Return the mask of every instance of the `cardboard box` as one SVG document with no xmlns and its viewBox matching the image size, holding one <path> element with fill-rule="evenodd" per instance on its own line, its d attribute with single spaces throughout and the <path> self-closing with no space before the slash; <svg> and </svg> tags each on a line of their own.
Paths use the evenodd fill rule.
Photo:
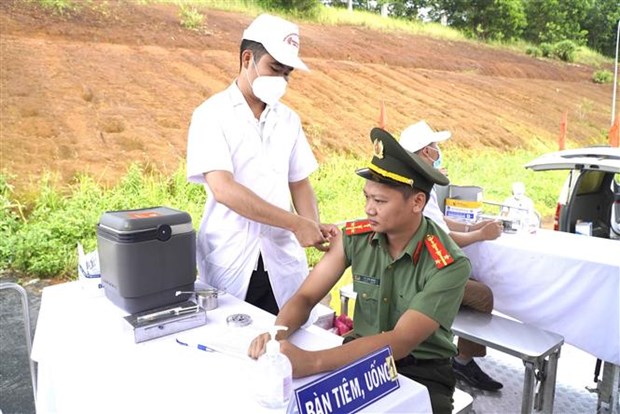
<svg viewBox="0 0 620 414">
<path fill-rule="evenodd" d="M 482 211 L 482 201 L 470 201 L 454 199 L 445 199 L 445 216 L 455 220 L 466 222 L 477 222 Z"/>
</svg>

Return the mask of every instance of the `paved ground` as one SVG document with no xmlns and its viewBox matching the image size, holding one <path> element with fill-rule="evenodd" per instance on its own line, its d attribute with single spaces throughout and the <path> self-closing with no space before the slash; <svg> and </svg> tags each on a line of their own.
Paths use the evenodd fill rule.
<svg viewBox="0 0 620 414">
<path fill-rule="evenodd" d="M 22 310 L 21 295 L 13 289 L 0 290 L 0 413 L 5 414 L 27 414 L 35 412 L 33 395 L 24 325 L 24 316 Z M 29 283 L 22 283 L 27 292 L 30 312 L 31 329 L 34 334 L 40 304 L 41 292 L 44 287 L 50 285 L 49 281 L 34 280 Z M 6 275 L 0 275 L 0 284 L 17 282 L 15 278 Z"/>
<path fill-rule="evenodd" d="M 563 414 L 579 414 L 596 413 L 597 403 L 597 395 L 588 391 L 585 387 L 595 387 L 593 380 L 596 359 L 592 356 L 569 345 L 563 345 L 558 366 L 558 375 L 554 405 L 554 413 Z M 520 413 L 524 370 L 523 363 L 518 359 L 497 351 L 489 350 L 487 357 L 479 361 L 480 366 L 490 375 L 504 384 L 504 388 L 499 392 L 495 393 L 477 390 L 462 382 L 457 386 L 462 390 L 467 392 L 474 397 L 473 409 L 475 414 Z"/>
<path fill-rule="evenodd" d="M 0 414 L 26 414 L 35 413 L 26 345 L 20 295 L 12 290 L 1 290 L 0 298 Z M 564 414 L 596 413 L 597 396 L 585 388 L 594 386 L 593 377 L 595 358 L 566 344 L 562 349 L 558 371 L 558 377 L 555 400 L 555 413 Z M 523 366 L 520 360 L 496 351 L 489 350 L 489 356 L 479 361 L 482 368 L 505 385 L 501 392 L 493 393 L 476 390 L 463 383 L 459 383 L 459 388 L 474 396 L 473 412 L 477 414 L 520 413 L 521 394 L 523 382 Z M 23 284 L 28 293 L 32 329 L 35 329 L 40 304 L 41 290 L 51 282 L 38 280 Z M 15 282 L 14 278 L 0 275 L 0 283 Z"/>
</svg>

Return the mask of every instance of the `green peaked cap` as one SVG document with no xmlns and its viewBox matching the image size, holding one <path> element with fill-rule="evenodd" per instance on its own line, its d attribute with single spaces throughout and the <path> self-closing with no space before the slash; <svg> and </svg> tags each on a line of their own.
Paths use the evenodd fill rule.
<svg viewBox="0 0 620 414">
<path fill-rule="evenodd" d="M 446 185 L 450 183 L 447 177 L 427 163 L 419 155 L 407 152 L 391 134 L 380 128 L 373 128 L 370 133 L 370 137 L 373 147 L 373 157 L 368 167 L 359 169 L 355 172 L 361 177 L 378 182 L 389 183 L 402 183 L 429 193 L 434 185 Z"/>
</svg>

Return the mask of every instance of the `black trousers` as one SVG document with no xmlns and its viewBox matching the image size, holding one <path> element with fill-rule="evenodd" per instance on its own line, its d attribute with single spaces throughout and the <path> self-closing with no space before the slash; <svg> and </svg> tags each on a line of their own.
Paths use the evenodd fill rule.
<svg viewBox="0 0 620 414">
<path fill-rule="evenodd" d="M 245 301 L 258 307 L 274 315 L 278 314 L 279 310 L 269 279 L 268 273 L 265 271 L 263 262 L 262 255 L 259 255 L 257 270 L 253 271 L 250 281 L 249 287 L 246 296 Z"/>
<path fill-rule="evenodd" d="M 409 378 L 427 387 L 430 397 L 433 414 L 451 414 L 453 407 L 453 398 L 456 382 L 450 359 L 418 360 L 410 355 L 399 360 L 395 361 L 397 370 L 400 374 Z M 358 338 L 355 336 L 346 336 L 343 342 L 345 344 Z"/>
<path fill-rule="evenodd" d="M 397 369 L 400 374 L 426 386 L 430 396 L 433 414 L 452 414 L 453 395 L 456 383 L 456 379 L 449 359 L 443 360 L 432 360 L 427 363 L 424 359 L 418 363 L 398 363 L 404 360 L 396 361 Z"/>
</svg>

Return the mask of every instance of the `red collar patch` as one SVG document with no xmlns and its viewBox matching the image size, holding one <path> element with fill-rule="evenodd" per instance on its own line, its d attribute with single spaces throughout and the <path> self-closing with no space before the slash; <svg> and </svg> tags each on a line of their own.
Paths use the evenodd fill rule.
<svg viewBox="0 0 620 414">
<path fill-rule="evenodd" d="M 347 222 L 345 228 L 345 235 L 363 234 L 371 232 L 372 230 L 370 226 L 369 220 L 359 220 L 351 222 Z"/>
<path fill-rule="evenodd" d="M 441 269 L 449 265 L 454 262 L 454 258 L 449 254 L 444 246 L 436 235 L 432 235 L 428 234 L 430 235 L 426 235 L 424 242 L 430 254 L 434 261 L 437 268 Z"/>
<path fill-rule="evenodd" d="M 421 241 L 419 241 L 415 249 L 412 258 L 414 266 L 415 265 L 417 265 L 422 249 L 423 245 Z"/>
</svg>

